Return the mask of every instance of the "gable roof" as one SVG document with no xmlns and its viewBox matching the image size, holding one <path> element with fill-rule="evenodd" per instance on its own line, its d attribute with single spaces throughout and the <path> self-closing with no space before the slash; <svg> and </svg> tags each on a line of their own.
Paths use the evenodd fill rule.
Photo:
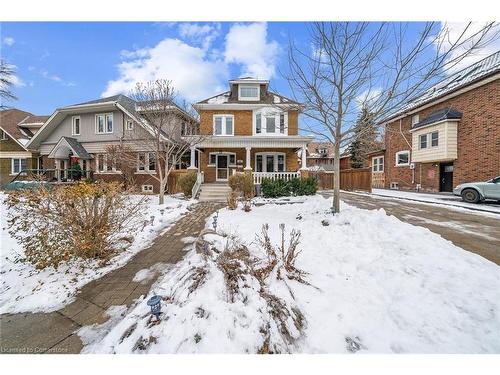
<svg viewBox="0 0 500 375">
<path fill-rule="evenodd" d="M 51 116 L 46 115 L 40 116 L 32 115 L 30 115 L 27 117 L 19 123 L 19 126 L 39 125 L 43 125 L 48 119 Z"/>
<path fill-rule="evenodd" d="M 500 72 L 500 51 L 497 52 L 455 73 L 439 82 L 417 97 L 412 99 L 401 107 L 396 111 L 386 117 L 382 122 L 386 122 L 412 110 L 434 101 L 444 96 L 482 80 Z"/>
<path fill-rule="evenodd" d="M 50 153 L 48 157 L 50 158 L 54 158 L 56 153 L 60 146 L 64 145 L 70 148 L 77 157 L 81 159 L 92 159 L 91 155 L 87 151 L 78 141 L 77 139 L 70 137 L 63 136 L 53 148 Z"/>
<path fill-rule="evenodd" d="M 12 109 L 0 110 L 0 128 L 6 132 L 12 139 L 22 147 L 26 150 L 26 145 L 33 136 L 33 133 L 28 129 L 22 127 L 23 122 L 27 119 L 34 116 L 31 113 L 14 108 Z"/>
</svg>

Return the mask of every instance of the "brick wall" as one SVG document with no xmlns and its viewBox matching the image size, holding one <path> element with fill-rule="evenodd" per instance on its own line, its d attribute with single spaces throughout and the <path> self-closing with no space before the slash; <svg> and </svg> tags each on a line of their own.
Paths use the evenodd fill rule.
<svg viewBox="0 0 500 375">
<path fill-rule="evenodd" d="M 202 110 L 200 113 L 200 130 L 201 134 L 209 135 L 213 135 L 213 116 L 217 114 L 228 114 L 234 116 L 234 136 L 245 136 L 252 135 L 253 131 L 253 123 L 252 116 L 253 112 L 250 110 Z M 288 111 L 288 135 L 298 135 L 298 111 Z"/>
<path fill-rule="evenodd" d="M 417 112 L 421 120 L 428 116 L 431 112 L 447 107 L 452 107 L 463 113 L 463 117 L 458 126 L 458 157 L 454 161 L 453 182 L 454 186 L 464 182 L 481 181 L 500 175 L 500 80 L 497 80 Z M 409 167 L 395 167 L 395 155 L 397 151 L 412 150 L 400 133 L 399 119 L 386 125 L 385 140 L 386 153 L 385 166 L 385 186 L 389 187 L 390 181 L 398 182 L 401 189 L 415 189 L 416 184 L 421 184 L 423 191 L 439 191 L 439 163 L 416 163 L 414 183 L 412 173 Z M 402 132 L 410 144 L 412 143 L 410 129 L 413 114 L 402 119 Z"/>
</svg>

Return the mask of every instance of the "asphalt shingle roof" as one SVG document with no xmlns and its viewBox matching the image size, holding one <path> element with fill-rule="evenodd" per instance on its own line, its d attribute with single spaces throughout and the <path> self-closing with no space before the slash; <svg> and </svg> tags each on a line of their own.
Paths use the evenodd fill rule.
<svg viewBox="0 0 500 375">
<path fill-rule="evenodd" d="M 418 128 L 427 125 L 448 119 L 461 119 L 463 114 L 457 110 L 452 108 L 445 108 L 433 112 L 426 117 L 426 118 L 412 126 L 412 129 Z"/>
</svg>

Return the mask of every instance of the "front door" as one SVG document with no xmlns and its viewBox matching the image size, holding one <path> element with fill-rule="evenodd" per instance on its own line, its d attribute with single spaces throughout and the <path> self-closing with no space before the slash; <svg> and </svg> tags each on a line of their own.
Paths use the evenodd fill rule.
<svg viewBox="0 0 500 375">
<path fill-rule="evenodd" d="M 221 154 L 223 155 L 217 155 L 216 164 L 216 181 L 227 181 L 229 173 L 228 162 L 229 155 L 225 154 Z"/>
<path fill-rule="evenodd" d="M 440 191 L 445 192 L 452 192 L 453 188 L 453 163 L 441 163 L 440 166 Z"/>
</svg>

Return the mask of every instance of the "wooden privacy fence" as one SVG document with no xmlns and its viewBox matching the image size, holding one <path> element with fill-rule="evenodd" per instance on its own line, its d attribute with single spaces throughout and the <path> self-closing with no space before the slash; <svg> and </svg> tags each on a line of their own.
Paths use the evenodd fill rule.
<svg viewBox="0 0 500 375">
<path fill-rule="evenodd" d="M 371 168 L 361 168 L 357 169 L 346 169 L 340 171 L 340 190 L 353 191 L 359 190 L 371 192 L 372 181 L 371 180 L 372 177 Z M 319 188 L 324 190 L 333 189 L 334 173 L 329 173 L 320 171 L 316 172 L 309 171 L 309 175 L 313 176 L 318 179 Z"/>
</svg>

